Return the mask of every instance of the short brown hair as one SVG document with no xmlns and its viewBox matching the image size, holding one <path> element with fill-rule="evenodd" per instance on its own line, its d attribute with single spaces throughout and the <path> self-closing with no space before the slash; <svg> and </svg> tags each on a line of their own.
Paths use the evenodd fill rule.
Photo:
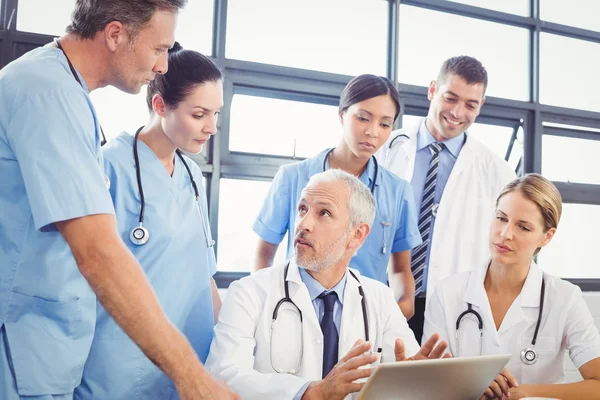
<svg viewBox="0 0 600 400">
<path fill-rule="evenodd" d="M 92 39 L 98 31 L 103 30 L 106 25 L 114 21 L 119 21 L 125 25 L 131 40 L 133 40 L 137 34 L 150 20 L 156 11 L 169 11 L 176 12 L 187 4 L 187 0 L 77 0 L 73 11 L 71 15 L 71 24 L 67 26 L 66 32 L 75 34 L 84 39 Z"/>
<path fill-rule="evenodd" d="M 526 198 L 536 204 L 542 215 L 545 233 L 552 228 L 557 228 L 562 214 L 562 198 L 560 193 L 553 183 L 539 174 L 531 173 L 514 180 L 506 186 L 498 197 L 496 204 L 497 206 L 501 198 L 505 195 L 512 192 L 518 191 Z"/>
<path fill-rule="evenodd" d="M 448 75 L 456 75 L 462 78 L 470 85 L 482 83 L 484 86 L 484 94 L 488 84 L 488 77 L 487 72 L 480 61 L 472 57 L 463 55 L 449 58 L 442 65 L 439 72 L 437 80 L 438 84 L 445 81 Z"/>
</svg>

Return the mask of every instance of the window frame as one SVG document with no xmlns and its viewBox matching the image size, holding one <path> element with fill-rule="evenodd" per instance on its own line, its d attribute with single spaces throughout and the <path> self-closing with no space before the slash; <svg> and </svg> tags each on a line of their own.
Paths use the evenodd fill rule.
<svg viewBox="0 0 600 400">
<path fill-rule="evenodd" d="M 282 98 L 329 104 L 335 104 L 351 76 L 236 60 L 225 59 L 228 0 L 214 0 L 212 58 L 224 72 L 224 105 L 218 125 L 219 133 L 209 142 L 208 157 L 195 159 L 207 180 L 207 192 L 211 230 L 218 243 L 218 218 L 220 178 L 271 180 L 280 166 L 298 160 L 290 157 L 246 154 L 229 151 L 229 119 L 231 115 L 230 105 L 234 94 L 240 93 L 258 95 L 273 93 Z M 539 102 L 540 50 L 540 36 L 542 32 L 555 34 L 600 44 L 600 32 L 540 20 L 540 0 L 530 0 L 531 16 L 521 16 L 443 0 L 371 0 L 388 2 L 388 28 L 386 76 L 398 83 L 399 47 L 399 3 L 462 16 L 529 29 L 529 102 L 491 97 L 487 98 L 477 122 L 514 127 L 517 122 L 523 127 L 524 140 L 522 172 L 541 172 L 542 136 L 546 134 L 573 135 L 577 133 L 545 128 L 542 122 L 551 122 L 587 126 L 600 126 L 600 112 L 589 111 L 544 105 Z M 0 11 L 0 68 L 19 56 L 21 52 L 50 42 L 53 36 L 15 31 L 19 0 L 2 0 Z M 402 104 L 401 114 L 425 115 L 429 106 L 426 86 L 398 85 Z M 600 204 L 600 185 L 573 184 L 555 181 L 566 203 Z M 218 286 L 225 289 L 231 281 L 249 274 L 219 271 L 215 276 Z M 597 279 L 568 279 L 586 291 L 600 291 L 600 275 Z M 10 27 L 8 22 L 12 13 Z"/>
</svg>

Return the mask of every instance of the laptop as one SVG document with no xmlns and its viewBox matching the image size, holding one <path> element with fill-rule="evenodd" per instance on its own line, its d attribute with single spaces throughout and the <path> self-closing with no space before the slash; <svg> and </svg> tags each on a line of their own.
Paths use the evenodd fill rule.
<svg viewBox="0 0 600 400">
<path fill-rule="evenodd" d="M 374 370 L 358 395 L 357 400 L 425 400 L 435 399 L 456 400 L 478 400 L 511 358 L 509 354 L 483 356 L 400 362 L 379 364 Z"/>
</svg>

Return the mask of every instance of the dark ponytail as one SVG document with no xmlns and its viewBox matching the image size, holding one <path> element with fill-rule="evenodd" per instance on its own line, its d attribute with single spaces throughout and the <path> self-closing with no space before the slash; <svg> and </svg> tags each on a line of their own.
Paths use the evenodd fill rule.
<svg viewBox="0 0 600 400">
<path fill-rule="evenodd" d="M 148 108 L 152 112 L 152 99 L 155 94 L 160 94 L 163 98 L 166 105 L 172 109 L 176 108 L 181 101 L 197 86 L 209 82 L 215 82 L 222 79 L 222 73 L 216 64 L 207 57 L 198 52 L 185 49 L 176 41 L 168 53 L 168 70 L 166 74 L 162 75 L 157 75 L 154 80 L 149 83 L 146 98 Z"/>
<path fill-rule="evenodd" d="M 354 77 L 345 87 L 340 97 L 339 112 L 340 114 L 344 112 L 350 107 L 355 104 L 382 95 L 389 95 L 396 107 L 395 120 L 398 116 L 400 112 L 400 100 L 398 91 L 392 82 L 388 78 L 367 74 Z"/>
</svg>

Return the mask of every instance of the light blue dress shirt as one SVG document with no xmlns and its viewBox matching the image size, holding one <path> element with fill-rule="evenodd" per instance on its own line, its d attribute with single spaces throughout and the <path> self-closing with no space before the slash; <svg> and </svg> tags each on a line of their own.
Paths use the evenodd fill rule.
<svg viewBox="0 0 600 400">
<path fill-rule="evenodd" d="M 348 273 L 347 271 L 339 282 L 332 288 L 327 290 L 317 281 L 303 268 L 299 267 L 300 276 L 307 288 L 318 320 L 320 322 L 324 314 L 324 304 L 323 300 L 318 298 L 324 291 L 325 293 L 336 292 L 337 295 L 337 299 L 334 305 L 334 322 L 339 336 L 342 315 L 344 294 Z M 294 400 L 300 400 L 311 382 L 307 382 L 299 391 L 294 398 Z"/>
<path fill-rule="evenodd" d="M 299 267 L 300 276 L 307 288 L 318 320 L 320 322 L 324 314 L 324 304 L 323 300 L 318 298 L 318 296 L 325 292 L 325 293 L 336 292 L 337 296 L 337 299 L 334 305 L 334 323 L 339 334 L 340 329 L 343 304 L 343 299 L 347 278 L 348 272 L 346 272 L 340 281 L 332 289 L 326 289 L 303 268 Z"/>
<path fill-rule="evenodd" d="M 351 259 L 350 266 L 360 271 L 361 275 L 387 283 L 387 270 L 390 254 L 412 249 L 422 242 L 417 224 L 418 216 L 410 184 L 379 165 L 377 176 L 374 183 L 375 163 L 373 156 L 359 179 L 368 187 L 372 188 L 375 182 L 374 196 L 377 204 L 377 213 L 370 233 L 356 255 Z M 325 169 L 329 168 L 325 158 L 328 150 L 324 150 L 316 156 L 302 161 L 282 166 L 274 178 L 269 191 L 253 227 L 254 231 L 264 240 L 270 243 L 279 244 L 288 232 L 287 258 L 291 258 L 294 252 L 293 243 L 297 213 L 297 205 L 302 191 L 312 176 L 323 171 L 323 166 L 325 161 Z"/>
<path fill-rule="evenodd" d="M 414 171 L 411 183 L 413 190 L 416 208 L 420 214 L 423 190 L 427 173 L 432 156 L 431 152 L 428 146 L 437 141 L 427 128 L 424 120 L 419 129 L 417 136 L 417 145 Z M 439 204 L 445 187 L 456 160 L 464 144 L 465 138 L 464 131 L 462 134 L 449 140 L 444 141 L 445 148 L 440 153 L 436 189 L 434 197 L 435 204 Z M 428 247 L 425 268 L 423 277 L 423 288 L 427 287 L 429 261 L 431 246 Z M 431 227 L 429 237 L 431 241 L 436 218 L 434 216 L 431 221 Z M 425 297 L 425 292 L 421 292 L 421 296 Z"/>
<path fill-rule="evenodd" d="M 139 246 L 132 243 L 129 238 L 131 230 L 138 225 L 141 204 L 133 155 L 133 136 L 124 133 L 103 147 L 105 171 L 111 182 L 110 191 L 116 212 L 119 233 L 125 243 L 140 263 L 167 317 L 189 340 L 202 362 L 206 360 L 213 335 L 213 309 L 210 277 L 217 271 L 213 247 L 209 248 L 204 228 L 209 226 L 206 196 L 202 183 L 202 174 L 195 162 L 184 156 L 200 192 L 200 200 L 196 199 L 189 175 L 179 157 L 175 156 L 175 166 L 172 177 L 153 151 L 141 139 L 137 143 L 145 201 L 144 226 L 149 230 L 150 240 L 144 245 Z M 82 383 L 75 392 L 75 399 L 177 399 L 175 384 L 145 356 L 137 346 L 121 329 L 98 302 L 98 314 L 94 339 L 84 372 Z"/>
<path fill-rule="evenodd" d="M 103 174 L 99 123 L 86 86 L 82 87 L 73 77 L 63 53 L 55 48 L 37 48 L 0 70 L 0 252 L 0 327 L 3 337 L 0 354 L 0 399 L 10 400 L 24 396 L 55 395 L 69 397 L 80 381 L 85 361 L 91 345 L 96 317 L 96 296 L 80 272 L 69 247 L 55 226 L 55 222 L 96 214 L 113 214 L 114 210 Z M 11 369 L 1 368 L 10 361 Z"/>
</svg>

